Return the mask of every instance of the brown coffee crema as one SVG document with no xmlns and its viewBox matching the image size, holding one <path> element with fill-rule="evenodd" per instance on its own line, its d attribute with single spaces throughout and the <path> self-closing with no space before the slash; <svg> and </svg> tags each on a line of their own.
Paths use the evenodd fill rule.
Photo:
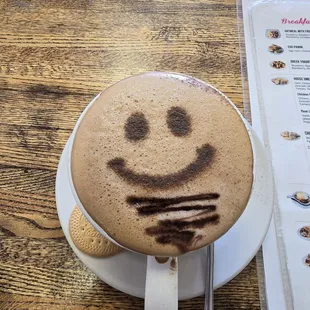
<svg viewBox="0 0 310 310">
<path fill-rule="evenodd" d="M 214 241 L 226 232 L 238 219 L 246 206 L 251 191 L 253 179 L 253 158 L 251 144 L 245 125 L 235 109 L 224 96 L 203 82 L 183 75 L 155 72 L 134 76 L 123 80 L 104 91 L 88 110 L 78 127 L 72 148 L 71 165 L 72 179 L 78 196 L 89 215 L 118 243 L 134 251 L 156 256 L 175 256 L 197 249 Z"/>
</svg>

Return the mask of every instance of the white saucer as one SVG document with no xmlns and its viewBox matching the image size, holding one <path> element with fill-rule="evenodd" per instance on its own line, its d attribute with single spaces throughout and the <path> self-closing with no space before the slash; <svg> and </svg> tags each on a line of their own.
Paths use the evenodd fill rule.
<svg viewBox="0 0 310 310">
<path fill-rule="evenodd" d="M 263 147 L 256 135 L 251 128 L 254 142 L 256 161 L 256 172 L 253 191 L 248 206 L 238 221 L 225 235 L 215 242 L 215 269 L 214 282 L 215 288 L 222 286 L 243 270 L 256 254 L 262 243 L 268 228 L 271 217 L 273 204 L 273 181 L 271 173 L 271 168 L 265 157 Z M 126 251 L 110 258 L 95 258 L 87 255 L 77 249 L 70 238 L 68 225 L 71 212 L 76 204 L 69 186 L 67 161 L 68 157 L 68 145 L 66 145 L 61 157 L 57 173 L 56 184 L 56 200 L 58 213 L 63 231 L 72 249 L 82 262 L 102 280 L 116 289 L 137 297 L 144 298 L 146 270 L 146 256 Z M 204 294 L 205 263 L 206 259 L 205 248 L 179 257 L 179 300 L 192 298 Z"/>
</svg>

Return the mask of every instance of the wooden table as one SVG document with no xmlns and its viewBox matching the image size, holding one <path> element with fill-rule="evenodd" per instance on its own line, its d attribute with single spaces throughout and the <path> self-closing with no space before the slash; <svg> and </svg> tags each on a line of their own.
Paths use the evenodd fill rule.
<svg viewBox="0 0 310 310">
<path fill-rule="evenodd" d="M 126 0 L 2 0 L 0 6 L 0 205 L 0 309 L 143 309 L 143 301 L 120 292 L 103 283 L 80 263 L 68 245 L 59 223 L 56 209 L 54 188 L 57 165 L 63 148 L 79 115 L 95 94 L 118 80 L 136 73 L 153 70 L 177 71 L 189 74 L 209 82 L 227 94 L 243 112 L 240 65 L 235 0 L 151 0 L 142 1 Z M 239 276 L 217 291 L 215 295 L 216 309 L 259 309 L 259 298 L 256 265 L 253 260 Z M 203 296 L 180 303 L 180 309 L 203 309 Z"/>
</svg>

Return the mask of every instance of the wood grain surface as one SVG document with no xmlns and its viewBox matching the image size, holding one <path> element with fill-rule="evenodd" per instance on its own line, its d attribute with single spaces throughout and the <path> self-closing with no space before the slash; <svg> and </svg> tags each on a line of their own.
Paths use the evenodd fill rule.
<svg viewBox="0 0 310 310">
<path fill-rule="evenodd" d="M 199 78 L 211 83 L 229 96 L 243 112 L 242 89 L 235 0 L 123 0 L 1 0 L 0 5 L 0 309 L 143 309 L 143 301 L 120 292 L 103 283 L 80 263 L 68 245 L 61 229 L 56 210 L 54 186 L 58 161 L 63 148 L 79 115 L 91 99 L 101 90 L 124 77 L 144 71 L 157 70 L 182 72 Z M 215 292 L 215 309 L 260 309 L 255 260 L 239 276 Z M 180 309 L 203 309 L 203 297 L 180 302 Z M 227 256 L 227 264 L 233 258 Z"/>
</svg>

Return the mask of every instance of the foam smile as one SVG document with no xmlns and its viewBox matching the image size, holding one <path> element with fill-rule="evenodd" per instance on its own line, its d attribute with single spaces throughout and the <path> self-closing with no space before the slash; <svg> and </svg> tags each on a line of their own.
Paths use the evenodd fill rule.
<svg viewBox="0 0 310 310">
<path fill-rule="evenodd" d="M 210 166 L 214 158 L 216 152 L 215 148 L 208 144 L 206 144 L 201 147 L 196 149 L 196 159 L 184 168 L 175 173 L 164 175 L 156 175 L 140 174 L 135 172 L 131 169 L 126 166 L 126 161 L 122 158 L 115 158 L 111 160 L 107 163 L 108 167 L 112 169 L 117 175 L 127 182 L 131 184 L 135 184 L 143 187 L 154 188 L 165 188 L 177 186 L 186 182 L 194 178 L 199 174 L 205 170 L 209 166 Z"/>
</svg>

